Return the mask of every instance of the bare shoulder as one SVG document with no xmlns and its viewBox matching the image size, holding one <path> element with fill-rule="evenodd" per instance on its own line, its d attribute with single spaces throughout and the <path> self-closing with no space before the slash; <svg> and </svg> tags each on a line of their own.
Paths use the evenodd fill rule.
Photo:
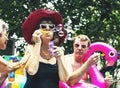
<svg viewBox="0 0 120 88">
<path fill-rule="evenodd" d="M 66 55 L 65 56 L 65 60 L 69 61 L 70 63 L 73 59 L 73 54 L 68 54 Z"/>
<path fill-rule="evenodd" d="M 66 53 L 65 58 L 72 58 L 73 56 L 73 54 L 67 54 Z"/>
<path fill-rule="evenodd" d="M 25 49 L 25 52 L 30 52 L 28 53 L 32 52 L 33 48 L 33 45 L 29 44 L 28 44 Z"/>
<path fill-rule="evenodd" d="M 28 43 L 27 48 L 33 48 L 34 45 L 30 44 L 29 45 Z"/>
</svg>

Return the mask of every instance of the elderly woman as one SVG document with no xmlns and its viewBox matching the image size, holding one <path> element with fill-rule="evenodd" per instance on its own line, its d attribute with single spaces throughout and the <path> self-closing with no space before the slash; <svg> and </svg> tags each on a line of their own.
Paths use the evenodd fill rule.
<svg viewBox="0 0 120 88">
<path fill-rule="evenodd" d="M 9 72 L 13 70 L 17 69 L 17 68 L 19 65 L 19 63 L 11 63 L 7 61 L 0 55 L 0 87 L 2 83 L 7 77 Z M 8 24 L 1 19 L 0 20 L 0 48 L 1 50 L 5 50 L 6 48 L 6 47 L 8 40 L 8 32 L 7 34 L 8 28 Z"/>
<path fill-rule="evenodd" d="M 27 72 L 27 81 L 24 88 L 58 88 L 59 78 L 58 63 L 61 59 L 64 54 L 62 50 L 58 46 L 63 43 L 64 40 L 66 35 L 65 34 L 63 27 L 63 23 L 61 15 L 57 12 L 49 10 L 44 9 L 40 9 L 33 12 L 29 15 L 25 21 L 22 26 L 22 30 L 23 36 L 28 44 L 28 45 L 25 51 L 25 57 L 30 56 L 27 58 L 23 58 L 21 61 L 21 63 L 23 63 L 27 62 L 25 66 L 25 68 Z M 49 47 L 52 40 L 53 44 L 54 42 L 54 46 Z M 52 50 L 54 51 L 51 51 Z"/>
</svg>

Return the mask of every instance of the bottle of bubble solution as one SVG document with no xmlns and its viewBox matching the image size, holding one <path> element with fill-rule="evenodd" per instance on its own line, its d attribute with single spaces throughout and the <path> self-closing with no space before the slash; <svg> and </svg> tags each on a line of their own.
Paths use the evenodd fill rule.
<svg viewBox="0 0 120 88">
<path fill-rule="evenodd" d="M 52 41 L 49 42 L 49 46 L 50 54 L 53 55 L 54 55 L 54 50 L 53 45 L 54 47 L 54 42 Z"/>
<path fill-rule="evenodd" d="M 11 82 L 15 81 L 15 71 L 10 71 L 12 72 L 8 73 L 8 80 Z M 11 55 L 10 59 L 9 59 L 11 63 L 14 63 L 16 60 L 16 58 L 12 56 Z"/>
</svg>

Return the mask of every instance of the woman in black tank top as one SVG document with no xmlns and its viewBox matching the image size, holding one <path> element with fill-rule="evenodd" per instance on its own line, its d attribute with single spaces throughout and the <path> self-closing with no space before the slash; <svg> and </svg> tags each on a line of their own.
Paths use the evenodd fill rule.
<svg viewBox="0 0 120 88">
<path fill-rule="evenodd" d="M 58 63 L 62 61 L 62 57 L 64 54 L 61 48 L 59 47 L 63 42 L 66 36 L 63 27 L 63 23 L 61 15 L 57 12 L 51 10 L 41 9 L 40 9 L 33 12 L 29 15 L 25 21 L 22 26 L 22 30 L 23 36 L 28 44 L 28 45 L 25 51 L 25 54 L 22 60 L 21 59 L 21 63 L 26 63 L 25 68 L 26 70 L 27 80 L 25 84 L 24 88 L 59 88 L 59 82 L 60 78 L 59 71 L 60 73 Z"/>
<path fill-rule="evenodd" d="M 53 88 L 60 88 L 58 86 L 59 78 L 58 73 L 58 69 L 57 64 L 51 65 L 52 64 L 47 64 L 40 62 L 39 65 L 39 69 L 37 73 L 33 76 L 32 76 L 27 73 L 27 77 L 28 77 L 25 87 L 26 88 L 30 88 L 28 87 L 33 88 L 50 88 L 48 87 Z"/>
</svg>

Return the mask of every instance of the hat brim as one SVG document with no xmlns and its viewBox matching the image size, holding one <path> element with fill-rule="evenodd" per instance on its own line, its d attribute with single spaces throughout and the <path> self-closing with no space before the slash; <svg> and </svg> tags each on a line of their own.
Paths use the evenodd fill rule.
<svg viewBox="0 0 120 88">
<path fill-rule="evenodd" d="M 52 21 L 57 27 L 58 24 L 62 24 L 63 26 L 63 23 L 62 16 L 57 12 L 49 10 L 43 9 L 39 9 L 35 11 L 34 11 L 31 13 L 29 15 L 22 25 L 22 32 L 23 36 L 27 43 L 32 44 L 31 37 L 32 39 L 32 35 L 35 29 L 38 24 L 39 21 L 45 18 L 47 18 L 51 20 L 52 20 Z M 66 36 L 64 29 L 64 26 L 62 29 L 63 33 L 64 31 L 64 36 L 60 37 L 59 36 L 59 41 L 58 45 L 59 45 L 63 43 Z"/>
</svg>

